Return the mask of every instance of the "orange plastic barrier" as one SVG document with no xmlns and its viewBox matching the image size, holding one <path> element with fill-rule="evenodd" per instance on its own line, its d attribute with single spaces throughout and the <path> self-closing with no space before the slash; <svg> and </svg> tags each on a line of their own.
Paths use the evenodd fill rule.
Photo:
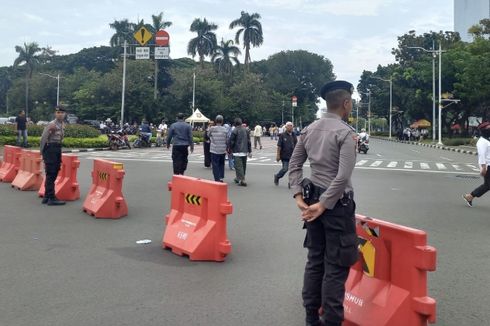
<svg viewBox="0 0 490 326">
<path fill-rule="evenodd" d="M 11 186 L 18 189 L 23 191 L 38 190 L 42 183 L 42 171 L 41 164 L 42 160 L 41 155 L 39 151 L 32 151 L 22 150 L 19 160 L 20 160 L 20 166 L 17 174 L 14 180 L 12 181 Z"/>
<path fill-rule="evenodd" d="M 345 316 L 344 326 L 421 326 L 436 322 L 436 301 L 427 294 L 427 271 L 434 271 L 436 267 L 436 249 L 427 245 L 427 234 L 423 231 L 357 215 L 357 232 L 360 242 L 359 246 L 361 254 L 359 261 L 351 268 L 347 282 L 344 304 Z"/>
<path fill-rule="evenodd" d="M 128 209 L 126 201 L 122 193 L 123 180 L 125 173 L 122 163 L 113 162 L 99 159 L 95 159 L 92 174 L 92 185 L 86 198 L 83 205 L 83 211 L 97 218 L 106 218 L 115 219 L 123 217 L 128 214 Z"/>
<path fill-rule="evenodd" d="M 11 182 L 14 180 L 20 166 L 20 160 L 19 160 L 22 150 L 20 147 L 5 145 L 4 148 L 3 161 L 0 167 L 0 181 L 5 182 Z"/>
<path fill-rule="evenodd" d="M 226 216 L 232 213 L 232 206 L 227 197 L 227 184 L 184 176 L 174 175 L 168 186 L 171 193 L 171 211 L 166 217 L 166 227 L 163 237 L 162 244 L 163 248 L 169 248 L 177 255 L 188 255 L 191 260 L 224 261 L 225 257 L 231 252 L 231 244 L 227 237 Z"/>
<path fill-rule="evenodd" d="M 78 160 L 77 156 L 71 155 L 67 155 L 63 154 L 61 167 L 55 182 L 55 195 L 57 199 L 65 201 L 72 201 L 76 200 L 80 198 L 80 194 L 79 185 L 77 179 L 77 172 L 80 165 L 80 161 Z M 44 197 L 45 191 L 45 177 L 44 175 L 42 184 L 38 192 L 39 197 Z"/>
</svg>

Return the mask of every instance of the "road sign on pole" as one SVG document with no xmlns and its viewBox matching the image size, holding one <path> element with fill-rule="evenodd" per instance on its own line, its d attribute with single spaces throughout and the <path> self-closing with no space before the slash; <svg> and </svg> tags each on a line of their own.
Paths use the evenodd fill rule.
<svg viewBox="0 0 490 326">
<path fill-rule="evenodd" d="M 142 59 L 150 59 L 150 48 L 148 47 L 136 47 L 135 57 L 137 60 Z"/>
<path fill-rule="evenodd" d="M 153 36 L 151 32 L 149 31 L 143 26 L 137 31 L 133 35 L 136 41 L 142 46 L 144 46 L 147 42 L 151 40 Z"/>
<path fill-rule="evenodd" d="M 292 99 L 292 105 L 293 107 L 297 107 L 297 98 L 296 96 L 292 96 L 291 101 Z"/>
<path fill-rule="evenodd" d="M 169 33 L 164 30 L 159 30 L 155 35 L 155 44 L 159 46 L 162 46 L 167 47 L 169 44 Z"/>
<path fill-rule="evenodd" d="M 163 59 L 169 59 L 169 47 L 155 47 L 155 50 L 154 57 L 156 60 Z"/>
</svg>

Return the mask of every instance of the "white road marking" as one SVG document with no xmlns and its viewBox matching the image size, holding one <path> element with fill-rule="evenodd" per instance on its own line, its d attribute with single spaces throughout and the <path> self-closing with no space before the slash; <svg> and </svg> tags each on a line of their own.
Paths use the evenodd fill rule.
<svg viewBox="0 0 490 326">
<path fill-rule="evenodd" d="M 390 162 L 387 166 L 389 168 L 394 168 L 399 164 L 397 163 L 399 162 L 394 161 Z"/>
<path fill-rule="evenodd" d="M 381 165 L 383 161 L 376 161 L 369 166 L 371 167 L 377 167 Z"/>
<path fill-rule="evenodd" d="M 420 153 L 420 151 L 412 149 L 409 149 L 412 151 L 416 153 Z"/>
<path fill-rule="evenodd" d="M 382 157 L 382 155 L 377 153 L 376 155 L 379 157 Z"/>
<path fill-rule="evenodd" d="M 440 170 L 446 170 L 447 168 L 444 164 L 440 163 L 436 163 L 437 168 Z"/>
<path fill-rule="evenodd" d="M 454 160 L 444 157 L 439 157 L 442 159 L 449 161 L 454 161 Z"/>
<path fill-rule="evenodd" d="M 467 167 L 469 167 L 474 171 L 478 172 L 481 170 L 479 169 L 474 165 L 470 164 L 466 164 Z"/>
<path fill-rule="evenodd" d="M 404 167 L 406 169 L 412 169 L 413 167 L 413 162 L 407 161 L 409 162 L 405 162 Z"/>
<path fill-rule="evenodd" d="M 420 167 L 425 170 L 426 170 L 430 169 L 430 165 L 427 163 L 420 163 Z"/>
<path fill-rule="evenodd" d="M 463 171 L 462 170 L 459 165 L 453 164 L 452 165 L 452 166 L 455 170 L 459 171 Z"/>
<path fill-rule="evenodd" d="M 368 162 L 368 160 L 361 160 L 357 162 L 356 165 L 357 166 L 361 166 Z"/>
</svg>

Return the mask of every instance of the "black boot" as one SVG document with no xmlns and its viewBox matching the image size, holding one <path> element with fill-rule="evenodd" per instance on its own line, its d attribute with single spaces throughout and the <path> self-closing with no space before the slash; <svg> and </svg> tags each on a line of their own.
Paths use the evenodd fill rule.
<svg viewBox="0 0 490 326">
<path fill-rule="evenodd" d="M 49 199 L 47 197 L 43 197 L 42 202 L 42 204 L 47 204 Z"/>
<path fill-rule="evenodd" d="M 66 203 L 66 202 L 58 200 L 57 198 L 50 198 L 49 200 L 48 198 L 47 205 L 50 206 L 56 206 L 65 205 Z"/>
</svg>

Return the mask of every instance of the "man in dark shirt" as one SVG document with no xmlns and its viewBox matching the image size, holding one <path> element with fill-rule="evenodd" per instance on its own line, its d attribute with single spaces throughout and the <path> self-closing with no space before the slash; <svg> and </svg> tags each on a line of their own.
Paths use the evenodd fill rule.
<svg viewBox="0 0 490 326">
<path fill-rule="evenodd" d="M 25 111 L 21 110 L 15 120 L 16 125 L 17 137 L 17 146 L 27 147 L 27 133 L 26 122 Z M 23 140 L 22 145 L 20 141 L 20 140 L 22 136 Z"/>
<path fill-rule="evenodd" d="M 174 174 L 178 174 L 183 175 L 187 168 L 188 160 L 188 148 L 190 145 L 190 152 L 193 153 L 194 146 L 191 126 L 184 121 L 184 113 L 178 113 L 177 117 L 177 121 L 170 126 L 167 138 L 167 148 L 169 148 L 173 138 L 172 154 L 173 166 Z"/>
<path fill-rule="evenodd" d="M 297 141 L 297 137 L 293 131 L 293 122 L 287 122 L 285 126 L 285 131 L 281 134 L 279 136 L 277 147 L 276 161 L 282 161 L 282 168 L 278 173 L 274 175 L 274 183 L 277 187 L 280 179 L 287 173 L 290 159 Z"/>
</svg>

